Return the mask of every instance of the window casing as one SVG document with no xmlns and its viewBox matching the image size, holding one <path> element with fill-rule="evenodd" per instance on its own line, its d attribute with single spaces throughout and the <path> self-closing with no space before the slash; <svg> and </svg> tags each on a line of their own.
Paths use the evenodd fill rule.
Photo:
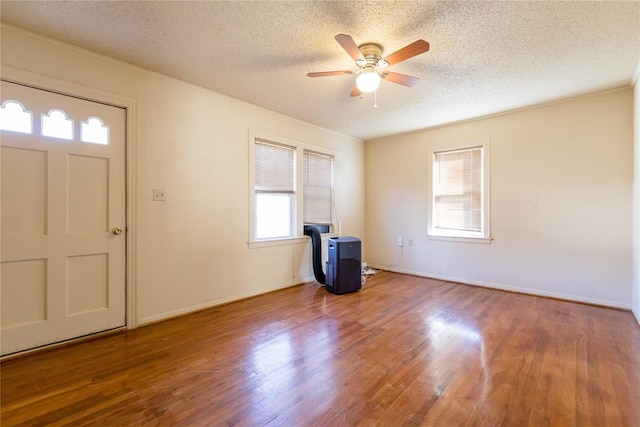
<svg viewBox="0 0 640 427">
<path fill-rule="evenodd" d="M 255 238 L 258 240 L 265 239 L 294 237 L 295 210 L 295 148 L 266 141 L 256 139 L 254 155 L 255 177 L 254 187 L 255 197 Z"/>
<path fill-rule="evenodd" d="M 470 239 L 480 241 L 490 241 L 489 224 L 489 180 L 488 141 L 487 143 L 463 147 L 435 149 L 430 151 L 430 175 L 429 236 L 433 238 Z"/>
<path fill-rule="evenodd" d="M 250 180 L 251 186 L 249 247 L 257 247 L 306 242 L 309 238 L 303 234 L 303 224 L 325 225 L 329 229 L 333 229 L 333 154 L 332 150 L 297 142 L 272 135 L 250 132 L 249 138 L 250 148 Z"/>
</svg>

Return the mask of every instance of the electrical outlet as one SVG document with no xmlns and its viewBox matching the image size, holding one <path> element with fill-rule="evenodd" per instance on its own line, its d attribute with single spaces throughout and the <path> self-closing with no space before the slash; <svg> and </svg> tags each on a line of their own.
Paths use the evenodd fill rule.
<svg viewBox="0 0 640 427">
<path fill-rule="evenodd" d="M 153 189 L 153 201 L 165 201 L 165 191 L 160 189 Z"/>
<path fill-rule="evenodd" d="M 404 245 L 404 241 L 402 237 L 397 237 L 396 241 L 396 245 L 399 247 L 403 247 Z"/>
<path fill-rule="evenodd" d="M 407 241 L 408 246 L 413 246 L 414 244 L 414 240 L 410 238 Z"/>
</svg>

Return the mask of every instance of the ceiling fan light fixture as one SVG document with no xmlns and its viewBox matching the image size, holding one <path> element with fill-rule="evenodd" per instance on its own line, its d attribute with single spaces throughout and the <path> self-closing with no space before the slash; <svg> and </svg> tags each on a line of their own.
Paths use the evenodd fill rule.
<svg viewBox="0 0 640 427">
<path fill-rule="evenodd" d="M 366 70 L 359 75 L 356 79 L 356 85 L 359 91 L 363 93 L 368 93 L 376 91 L 378 89 L 380 82 L 380 78 L 379 74 L 373 70 Z"/>
<path fill-rule="evenodd" d="M 357 74 L 355 86 L 351 90 L 350 97 L 358 97 L 365 93 L 377 92 L 381 79 L 408 87 L 413 87 L 419 82 L 419 78 L 384 70 L 388 66 L 394 65 L 428 51 L 429 43 L 424 40 L 420 39 L 383 58 L 382 57 L 383 49 L 381 45 L 374 43 L 366 43 L 358 46 L 350 35 L 338 34 L 335 39 L 349 56 L 354 60 L 358 69 L 354 71 L 336 71 L 314 72 L 307 73 L 307 77 L 318 77 Z"/>
</svg>

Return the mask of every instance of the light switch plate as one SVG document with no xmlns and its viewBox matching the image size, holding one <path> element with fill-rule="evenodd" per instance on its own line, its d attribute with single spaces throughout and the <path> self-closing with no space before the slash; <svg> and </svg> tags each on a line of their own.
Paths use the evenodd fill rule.
<svg viewBox="0 0 640 427">
<path fill-rule="evenodd" d="M 165 201 L 165 191 L 160 189 L 153 189 L 153 200 L 156 201 Z"/>
</svg>

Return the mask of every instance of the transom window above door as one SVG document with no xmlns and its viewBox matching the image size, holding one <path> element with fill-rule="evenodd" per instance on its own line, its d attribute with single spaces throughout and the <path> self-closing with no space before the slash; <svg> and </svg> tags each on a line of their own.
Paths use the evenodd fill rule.
<svg viewBox="0 0 640 427">
<path fill-rule="evenodd" d="M 79 142 L 104 145 L 109 145 L 109 128 L 100 117 L 94 116 L 77 120 L 68 117 L 67 113 L 61 109 L 54 108 L 41 115 L 40 135 L 59 140 L 75 141 L 75 135 L 80 134 Z M 6 100 L 0 108 L 0 130 L 28 134 L 32 134 L 34 130 L 33 114 L 19 100 Z M 78 121 L 80 125 L 79 133 L 75 131 L 75 125 Z"/>
</svg>

